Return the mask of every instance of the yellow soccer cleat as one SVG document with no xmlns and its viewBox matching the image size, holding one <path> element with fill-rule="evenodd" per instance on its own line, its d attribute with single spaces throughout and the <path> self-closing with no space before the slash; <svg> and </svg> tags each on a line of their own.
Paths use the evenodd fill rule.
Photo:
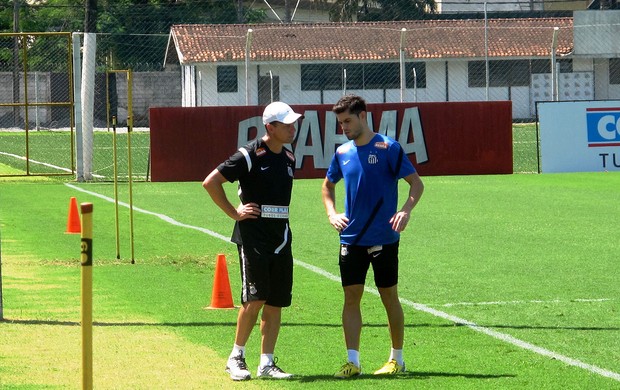
<svg viewBox="0 0 620 390">
<path fill-rule="evenodd" d="M 348 362 L 342 366 L 339 371 L 334 374 L 334 378 L 345 379 L 350 378 L 352 377 L 361 375 L 361 368 L 357 366 L 353 363 L 352 362 Z"/>
<path fill-rule="evenodd" d="M 396 360 L 390 360 L 382 367 L 376 371 L 375 370 L 374 375 L 395 375 L 397 374 L 406 372 L 405 363 L 404 365 L 404 362 L 402 366 L 397 363 Z"/>
</svg>

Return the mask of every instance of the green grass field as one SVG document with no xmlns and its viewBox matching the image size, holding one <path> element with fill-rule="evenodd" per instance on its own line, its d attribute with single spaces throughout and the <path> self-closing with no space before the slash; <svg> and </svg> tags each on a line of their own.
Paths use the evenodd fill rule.
<svg viewBox="0 0 620 390">
<path fill-rule="evenodd" d="M 369 374 L 347 382 L 331 378 L 346 357 L 340 322 L 342 296 L 337 267 L 338 238 L 326 219 L 320 197 L 321 179 L 295 181 L 291 220 L 296 263 L 293 305 L 283 311 L 283 326 L 276 350 L 281 367 L 298 375 L 290 381 L 255 380 L 234 384 L 223 370 L 233 343 L 236 310 L 209 310 L 216 254 L 225 253 L 235 304 L 239 305 L 239 273 L 235 247 L 227 240 L 233 224 L 211 201 L 199 183 L 135 183 L 133 187 L 134 261 L 132 265 L 128 184 L 119 184 L 120 260 L 116 249 L 114 187 L 111 183 L 77 183 L 55 178 L 0 178 L 0 231 L 3 315 L 0 325 L 0 389 L 80 389 L 80 236 L 65 233 L 70 196 L 94 204 L 93 383 L 98 389 L 200 389 L 223 388 L 383 389 L 402 388 L 447 389 L 620 389 L 620 297 L 619 270 L 620 173 L 575 173 L 568 174 L 423 177 L 427 190 L 401 240 L 400 291 L 406 318 L 405 356 L 409 373 L 393 378 L 376 378 Z M 362 369 L 368 374 L 385 362 L 390 351 L 385 315 L 370 279 L 362 305 L 364 320 L 361 351 Z M 247 345 L 248 363 L 254 374 L 258 361 L 260 339 L 257 327 Z M 235 198 L 236 184 L 227 185 L 230 197 Z"/>
<path fill-rule="evenodd" d="M 0 132 L 0 176 L 21 175 L 56 175 L 73 177 L 76 170 L 75 163 L 71 151 L 76 148 L 72 143 L 72 135 L 70 131 L 29 131 L 27 135 L 24 131 Z M 131 157 L 132 176 L 134 180 L 144 181 L 148 174 L 150 133 L 143 131 L 133 131 L 130 136 L 126 132 L 102 131 L 93 132 L 92 172 L 94 181 L 114 181 L 114 163 L 116 159 L 116 170 L 117 180 L 128 181 L 129 166 L 128 162 Z M 31 161 L 28 165 L 26 160 L 18 157 L 27 155 Z"/>
<path fill-rule="evenodd" d="M 211 202 L 199 183 L 139 183 L 134 186 L 134 224 L 135 264 L 130 264 L 129 209 L 120 206 L 121 260 L 116 260 L 114 190 L 112 184 L 76 184 L 6 181 L 0 183 L 0 213 L 4 314 L 5 320 L 0 325 L 0 388 L 76 388 L 80 386 L 80 294 L 79 235 L 65 234 L 69 196 L 94 204 L 94 383 L 97 388 L 216 388 L 232 386 L 257 386 L 263 388 L 389 388 L 406 384 L 426 388 L 618 388 L 620 381 L 620 348 L 617 221 L 620 214 L 620 175 L 613 173 L 585 174 L 425 177 L 427 191 L 402 239 L 400 290 L 406 312 L 406 355 L 411 373 L 394 379 L 376 379 L 369 375 L 353 381 L 334 381 L 331 376 L 345 358 L 340 321 L 341 289 L 337 280 L 337 238 L 325 218 L 319 196 L 320 180 L 300 180 L 295 183 L 292 220 L 296 265 L 293 307 L 284 310 L 284 325 L 276 352 L 283 367 L 300 376 L 286 383 L 254 380 L 243 385 L 233 384 L 222 370 L 233 341 L 235 310 L 204 310 L 209 305 L 216 254 L 226 253 L 235 304 L 238 300 L 239 275 L 234 247 L 215 233 L 227 237 L 233 225 Z M 389 351 L 386 321 L 377 296 L 370 290 L 363 300 L 364 326 L 361 351 L 363 367 L 369 372 L 383 363 Z M 248 363 L 255 369 L 258 358 L 259 339 L 256 331 L 248 344 Z M 121 185 L 118 198 L 127 203 L 127 185 Z"/>
</svg>

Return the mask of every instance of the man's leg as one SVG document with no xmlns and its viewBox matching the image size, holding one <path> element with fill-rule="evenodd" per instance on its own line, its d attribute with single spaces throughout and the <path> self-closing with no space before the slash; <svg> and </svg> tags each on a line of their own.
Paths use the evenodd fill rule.
<svg viewBox="0 0 620 390">
<path fill-rule="evenodd" d="M 261 345 L 261 357 L 259 366 L 257 370 L 257 376 L 278 379 L 286 379 L 292 377 L 293 375 L 284 371 L 276 365 L 277 359 L 274 358 L 274 352 L 281 325 L 281 312 L 282 308 L 266 304 L 263 308 L 260 327 L 262 336 Z"/>
<path fill-rule="evenodd" d="M 230 373 L 231 380 L 245 380 L 250 379 L 251 375 L 247 367 L 245 360 L 245 346 L 256 323 L 257 318 L 262 306 L 264 305 L 264 301 L 245 302 L 239 310 L 235 338 L 235 344 L 227 362 L 226 371 Z"/>
<path fill-rule="evenodd" d="M 273 354 L 279 333 L 281 322 L 281 307 L 277 307 L 268 305 L 264 305 L 262 314 L 260 327 L 262 336 L 261 347 L 261 354 Z"/>
<path fill-rule="evenodd" d="M 400 303 L 397 290 L 397 285 L 386 288 L 378 288 L 381 298 L 383 304 L 387 313 L 388 323 L 392 345 L 392 348 L 402 350 L 404 343 L 404 316 L 401 303 Z"/>
<path fill-rule="evenodd" d="M 394 375 L 406 371 L 403 355 L 404 335 L 404 316 L 401 304 L 398 298 L 397 285 L 386 288 L 378 288 L 381 298 L 387 314 L 391 341 L 392 346 L 390 356 L 386 364 L 374 373 L 376 375 Z"/>
<path fill-rule="evenodd" d="M 362 318 L 360 304 L 364 290 L 364 286 L 360 284 L 343 287 L 344 293 L 344 302 L 342 314 L 342 322 L 345 339 L 345 343 L 348 350 L 355 350 L 359 351 L 362 322 Z"/>
<path fill-rule="evenodd" d="M 360 341 L 362 326 L 362 317 L 360 305 L 364 289 L 364 284 L 370 263 L 369 257 L 366 248 L 349 245 L 340 245 L 339 264 L 341 280 L 343 286 L 344 300 L 342 312 L 342 322 L 345 341 L 347 352 L 347 361 L 334 376 L 341 379 L 351 378 L 361 374 L 360 351 Z"/>
<path fill-rule="evenodd" d="M 362 318 L 360 304 L 364 288 L 363 284 L 356 284 L 343 287 L 344 293 L 344 303 L 342 313 L 342 321 L 346 347 L 347 349 L 347 361 L 334 376 L 337 378 L 344 379 L 360 375 L 361 373 L 361 367 L 359 354 L 360 340 L 362 324 Z"/>
<path fill-rule="evenodd" d="M 253 301 L 244 303 L 240 309 L 239 308 L 235 339 L 235 344 L 241 346 L 245 346 L 256 323 L 259 313 L 265 302 L 266 301 Z"/>
</svg>

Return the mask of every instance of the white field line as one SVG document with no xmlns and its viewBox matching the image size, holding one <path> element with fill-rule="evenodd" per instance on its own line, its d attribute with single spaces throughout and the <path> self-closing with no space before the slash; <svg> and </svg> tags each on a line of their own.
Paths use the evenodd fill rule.
<svg viewBox="0 0 620 390">
<path fill-rule="evenodd" d="M 71 173 L 73 171 L 70 169 L 58 166 L 43 162 L 37 161 L 32 159 L 28 159 L 28 161 L 32 163 L 41 165 L 55 169 Z M 27 159 L 25 156 L 21 156 L 9 153 L 4 152 L 0 152 L 0 155 L 3 155 L 26 161 Z M 102 178 L 104 176 L 93 174 L 94 177 Z"/>
<path fill-rule="evenodd" d="M 489 328 L 480 326 L 472 322 L 422 304 L 401 298 L 400 302 L 417 310 L 418 310 L 460 325 L 466 326 L 473 330 L 521 348 L 562 362 L 608 378 L 620 381 L 620 373 L 613 372 L 563 355 L 516 338 L 510 335 L 493 330 Z M 199 231 L 228 242 L 230 242 L 229 238 L 213 231 L 203 228 L 185 224 L 177 221 L 172 218 L 165 215 L 134 207 L 133 210 L 142 213 L 155 216 L 175 226 L 187 228 Z M 309 264 L 295 258 L 295 263 L 332 281 L 340 282 L 340 277 L 313 265 Z M 69 187 L 81 192 L 103 199 L 107 201 L 114 202 L 112 198 L 80 188 L 71 184 L 64 183 Z M 378 296 L 379 294 L 375 288 L 365 287 L 365 291 Z M 125 207 L 130 207 L 127 203 L 118 202 Z"/>
<path fill-rule="evenodd" d="M 457 306 L 471 306 L 494 305 L 509 305 L 532 304 L 542 304 L 557 303 L 580 302 L 604 302 L 612 300 L 608 298 L 579 298 L 571 300 L 561 300 L 557 299 L 551 300 L 525 300 L 503 301 L 477 302 L 458 302 L 454 303 L 434 304 L 426 304 L 424 305 L 431 306 L 452 307 Z"/>
<path fill-rule="evenodd" d="M 172 218 L 165 215 L 153 212 L 139 208 L 134 206 L 133 209 L 134 211 L 149 215 L 157 217 L 175 226 L 177 226 L 195 230 L 202 232 L 225 241 L 229 241 L 229 237 L 224 236 L 208 229 L 185 224 L 177 221 Z M 115 204 L 115 199 L 111 198 L 107 196 L 83 189 L 74 185 L 65 182 L 65 185 L 76 190 L 102 199 L 110 202 Z M 118 205 L 129 208 L 131 206 L 127 203 L 118 201 Z"/>
<path fill-rule="evenodd" d="M 60 170 L 67 172 L 72 172 L 71 170 L 63 167 L 61 167 L 46 163 L 37 161 L 32 159 L 29 159 L 30 162 L 36 164 L 42 165 L 48 167 Z M 7 156 L 26 161 L 27 160 L 25 156 L 21 156 L 9 153 L 4 152 L 0 152 L 0 155 L 4 155 Z"/>
</svg>

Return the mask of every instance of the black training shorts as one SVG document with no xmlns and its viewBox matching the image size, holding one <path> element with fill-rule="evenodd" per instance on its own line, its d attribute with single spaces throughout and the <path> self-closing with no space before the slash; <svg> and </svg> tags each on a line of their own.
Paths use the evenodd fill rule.
<svg viewBox="0 0 620 390">
<path fill-rule="evenodd" d="M 238 245 L 238 250 L 240 263 L 241 279 L 241 303 L 252 301 L 264 301 L 268 305 L 278 307 L 287 307 L 291 305 L 292 297 L 293 271 L 293 259 L 290 245 L 288 245 L 277 254 L 271 253 L 260 253 L 257 248 L 242 245 Z"/>
<path fill-rule="evenodd" d="M 362 246 L 341 244 L 339 258 L 339 263 L 342 286 L 346 286 L 358 284 L 365 284 L 367 274 L 370 264 L 372 264 L 374 275 L 375 287 L 384 288 L 392 287 L 398 283 L 398 255 L 399 241 L 391 244 L 370 246 Z"/>
</svg>

